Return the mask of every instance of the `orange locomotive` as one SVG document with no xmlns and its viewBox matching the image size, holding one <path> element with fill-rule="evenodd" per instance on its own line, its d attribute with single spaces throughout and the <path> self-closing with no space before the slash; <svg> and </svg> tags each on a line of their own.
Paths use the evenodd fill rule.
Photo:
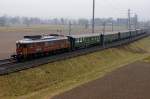
<svg viewBox="0 0 150 99">
<path fill-rule="evenodd" d="M 34 36 L 25 36 L 24 39 L 20 40 L 16 42 L 16 54 L 18 55 L 14 56 L 12 57 L 14 57 L 18 60 L 23 60 L 30 59 L 43 56 L 49 55 L 53 53 L 56 53 L 68 50 L 70 49 L 70 42 L 69 42 L 67 37 L 60 35 L 46 35 L 44 36 L 38 35 Z"/>
</svg>

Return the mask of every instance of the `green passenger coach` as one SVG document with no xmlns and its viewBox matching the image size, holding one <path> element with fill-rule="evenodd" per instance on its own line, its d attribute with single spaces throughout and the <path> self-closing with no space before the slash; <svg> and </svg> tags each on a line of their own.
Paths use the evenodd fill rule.
<svg viewBox="0 0 150 99">
<path fill-rule="evenodd" d="M 129 31 L 130 30 L 126 31 L 117 32 L 109 33 L 104 33 L 106 34 L 102 33 L 104 34 L 100 33 L 89 34 L 73 35 L 69 35 L 68 38 L 69 41 L 71 46 L 71 50 L 81 49 L 82 48 L 86 48 L 97 45 L 103 46 L 109 44 L 110 44 L 117 41 L 126 40 L 124 39 L 129 40 L 137 36 L 138 35 L 140 35 L 145 32 L 143 32 L 140 30 L 131 30 Z"/>
<path fill-rule="evenodd" d="M 86 35 L 82 34 L 84 35 L 74 35 L 68 36 L 70 40 L 73 47 L 71 47 L 76 49 L 80 48 L 78 49 L 83 48 L 90 47 L 96 45 L 100 45 L 101 39 L 100 35 L 102 34 L 84 34 Z"/>
</svg>

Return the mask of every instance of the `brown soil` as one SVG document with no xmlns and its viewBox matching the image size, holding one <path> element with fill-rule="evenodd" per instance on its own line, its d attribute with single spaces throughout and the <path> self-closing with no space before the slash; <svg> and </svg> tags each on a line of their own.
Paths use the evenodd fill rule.
<svg viewBox="0 0 150 99">
<path fill-rule="evenodd" d="M 16 45 L 15 47 L 16 44 L 15 44 L 17 40 L 21 39 L 21 37 L 22 39 L 24 35 L 35 35 L 38 33 L 0 33 L 0 59 L 9 58 L 9 56 L 15 52 Z"/>
<path fill-rule="evenodd" d="M 53 99 L 150 99 L 150 64 L 148 63 L 141 62 L 138 62 L 131 64 L 117 70 L 109 74 L 102 78 L 86 84 L 78 87 L 62 94 L 54 97 Z"/>
</svg>

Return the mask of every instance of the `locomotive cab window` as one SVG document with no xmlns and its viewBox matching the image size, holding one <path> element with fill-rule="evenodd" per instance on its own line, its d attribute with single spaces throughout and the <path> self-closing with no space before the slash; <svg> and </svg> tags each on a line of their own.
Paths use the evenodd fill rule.
<svg viewBox="0 0 150 99">
<path fill-rule="evenodd" d="M 24 48 L 28 46 L 26 44 L 22 44 L 18 43 L 17 45 L 16 43 L 17 48 Z"/>
<path fill-rule="evenodd" d="M 18 42 L 16 45 L 17 48 L 20 48 L 20 44 Z"/>
</svg>

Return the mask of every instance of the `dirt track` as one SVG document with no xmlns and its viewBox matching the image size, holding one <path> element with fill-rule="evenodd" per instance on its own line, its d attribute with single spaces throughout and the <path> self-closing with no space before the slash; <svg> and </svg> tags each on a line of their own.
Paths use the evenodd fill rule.
<svg viewBox="0 0 150 99">
<path fill-rule="evenodd" d="M 92 82 L 86 84 L 78 87 L 70 91 L 64 93 L 58 96 L 56 96 L 52 99 L 150 99 L 150 63 L 138 62 L 137 63 L 131 64 L 115 71 L 102 78 Z"/>
</svg>

